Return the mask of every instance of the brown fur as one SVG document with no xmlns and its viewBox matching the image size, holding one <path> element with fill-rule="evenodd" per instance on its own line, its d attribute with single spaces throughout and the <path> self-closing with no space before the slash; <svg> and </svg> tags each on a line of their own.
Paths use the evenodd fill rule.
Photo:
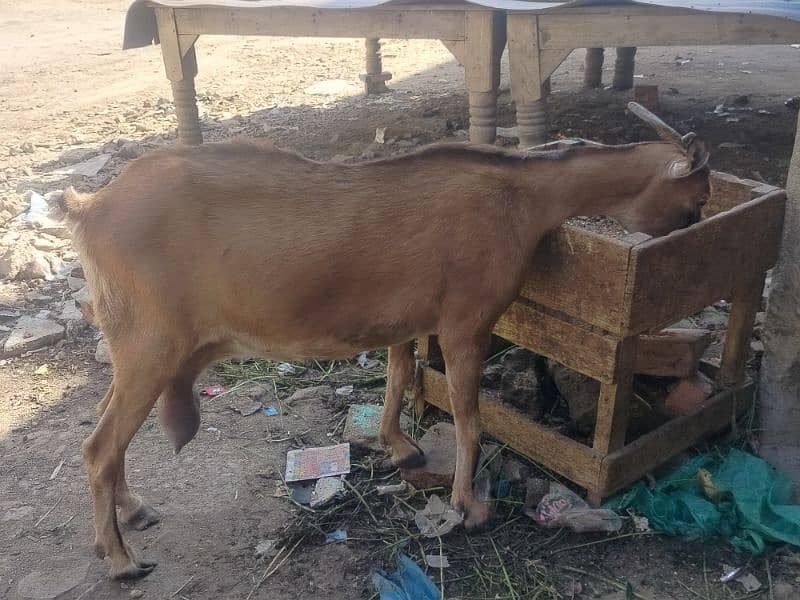
<svg viewBox="0 0 800 600">
<path fill-rule="evenodd" d="M 361 350 L 390 346 L 389 373 L 381 435 L 398 465 L 420 463 L 420 451 L 398 426 L 402 397 L 413 376 L 413 339 L 430 333 L 440 336 L 457 433 L 458 457 L 452 503 L 466 512 L 466 526 L 480 525 L 488 516 L 487 508 L 472 496 L 471 479 L 480 431 L 477 401 L 480 367 L 493 325 L 517 294 L 530 260 L 541 237 L 572 215 L 609 214 L 634 230 L 660 234 L 695 221 L 708 190 L 707 168 L 694 169 L 700 150 L 663 142 L 614 147 L 580 145 L 533 153 L 508 152 L 491 147 L 436 145 L 405 156 L 356 165 L 320 163 L 257 142 L 235 142 L 165 149 L 134 161 L 115 181 L 91 197 L 68 192 L 62 203 L 69 217 L 93 297 L 95 315 L 110 345 L 115 380 L 103 403 L 101 420 L 83 447 L 94 501 L 97 553 L 111 556 L 113 577 L 139 577 L 153 569 L 152 563 L 138 559 L 120 536 L 114 505 L 121 505 L 129 521 L 146 526 L 158 516 L 126 489 L 123 458 L 129 442 L 160 396 L 159 416 L 177 451 L 196 434 L 200 416 L 191 386 L 205 366 L 232 355 L 258 355 L 277 359 L 348 358 Z"/>
</svg>

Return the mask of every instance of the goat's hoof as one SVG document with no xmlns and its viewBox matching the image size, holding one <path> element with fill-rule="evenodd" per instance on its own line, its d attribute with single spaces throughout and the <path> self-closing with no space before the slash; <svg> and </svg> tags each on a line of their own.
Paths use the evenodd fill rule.
<svg viewBox="0 0 800 600">
<path fill-rule="evenodd" d="M 137 562 L 131 560 L 123 566 L 119 568 L 112 567 L 110 574 L 111 579 L 116 580 L 125 580 L 136 579 L 144 577 L 151 573 L 155 569 L 156 563 L 151 561 L 141 560 Z"/>
<path fill-rule="evenodd" d="M 404 434 L 399 443 L 391 444 L 391 457 L 392 463 L 395 467 L 407 469 L 420 467 L 424 465 L 426 460 L 424 452 L 414 440 L 409 436 Z"/>
<path fill-rule="evenodd" d="M 468 508 L 463 523 L 465 530 L 471 533 L 477 533 L 483 530 L 489 525 L 491 518 L 491 508 L 488 504 L 476 499 Z"/>
<path fill-rule="evenodd" d="M 146 504 L 142 504 L 138 509 L 129 515 L 121 515 L 120 520 L 126 528 L 140 531 L 144 530 L 161 521 L 161 514 L 151 507 Z"/>
</svg>

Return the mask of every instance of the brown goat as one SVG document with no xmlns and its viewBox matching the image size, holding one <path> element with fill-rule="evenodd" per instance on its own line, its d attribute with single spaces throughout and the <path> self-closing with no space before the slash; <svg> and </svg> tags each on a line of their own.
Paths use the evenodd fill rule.
<svg viewBox="0 0 800 600">
<path fill-rule="evenodd" d="M 146 576 L 156 564 L 137 557 L 120 535 L 115 504 L 125 525 L 143 529 L 161 517 L 127 487 L 124 468 L 126 447 L 159 398 L 159 417 L 177 451 L 194 437 L 200 422 L 193 384 L 200 373 L 213 362 L 229 356 L 260 356 L 278 359 L 342 358 L 366 349 L 389 347 L 388 379 L 381 436 L 397 465 L 416 465 L 424 460 L 415 442 L 401 431 L 399 423 L 403 392 L 414 374 L 413 339 L 438 334 L 447 368 L 447 378 L 457 434 L 457 466 L 451 504 L 465 513 L 465 527 L 473 528 L 487 521 L 488 508 L 473 496 L 471 482 L 480 430 L 477 400 L 481 365 L 493 325 L 517 294 L 540 238 L 573 215 L 612 215 L 629 229 L 659 235 L 695 222 L 709 190 L 706 151 L 692 133 L 682 138 L 639 106 L 631 108 L 656 127 L 668 141 L 617 146 L 561 143 L 539 151 L 510 152 L 492 147 L 434 145 L 408 155 L 354 165 L 319 163 L 267 145 L 243 141 L 164 149 L 134 161 L 116 180 L 92 196 L 66 192 L 63 200 L 92 294 L 96 318 L 110 346 L 114 379 L 99 408 L 100 420 L 82 447 L 94 505 L 97 553 L 110 556 L 112 578 Z"/>
</svg>

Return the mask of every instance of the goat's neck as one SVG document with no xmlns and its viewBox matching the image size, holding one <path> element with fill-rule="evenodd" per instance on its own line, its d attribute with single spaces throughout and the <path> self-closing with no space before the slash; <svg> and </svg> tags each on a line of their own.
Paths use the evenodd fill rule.
<svg viewBox="0 0 800 600">
<path fill-rule="evenodd" d="M 534 159 L 526 162 L 523 168 L 518 170 L 517 181 L 521 188 L 529 191 L 524 194 L 531 201 L 522 203 L 521 225 L 543 233 L 555 229 L 568 219 L 577 216 L 612 215 L 627 205 L 648 186 L 653 176 L 645 166 L 632 158 L 631 150 L 603 150 L 581 149 L 561 159 Z"/>
</svg>

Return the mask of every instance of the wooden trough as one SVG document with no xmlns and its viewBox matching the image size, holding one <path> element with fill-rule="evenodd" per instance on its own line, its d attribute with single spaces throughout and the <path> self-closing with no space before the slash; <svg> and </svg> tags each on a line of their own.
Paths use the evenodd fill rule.
<svg viewBox="0 0 800 600">
<path fill-rule="evenodd" d="M 576 441 L 530 419 L 514 407 L 482 393 L 479 400 L 483 431 L 588 490 L 589 500 L 596 503 L 626 486 L 708 434 L 726 428 L 733 417 L 751 407 L 754 387 L 744 376 L 755 314 L 759 310 L 766 271 L 776 263 L 784 218 L 785 192 L 771 186 L 715 172 L 712 177 L 712 194 L 702 222 L 657 239 L 638 233 L 619 240 L 566 224 L 542 242 L 520 295 L 496 324 L 494 334 L 601 382 L 592 446 Z M 690 414 L 678 417 L 625 445 L 638 335 L 656 332 L 724 298 L 732 303 L 722 360 L 714 378 L 723 389 Z M 421 387 L 416 394 L 418 411 L 427 402 L 451 413 L 445 377 L 435 337 L 418 340 L 418 351 L 422 360 Z"/>
</svg>

